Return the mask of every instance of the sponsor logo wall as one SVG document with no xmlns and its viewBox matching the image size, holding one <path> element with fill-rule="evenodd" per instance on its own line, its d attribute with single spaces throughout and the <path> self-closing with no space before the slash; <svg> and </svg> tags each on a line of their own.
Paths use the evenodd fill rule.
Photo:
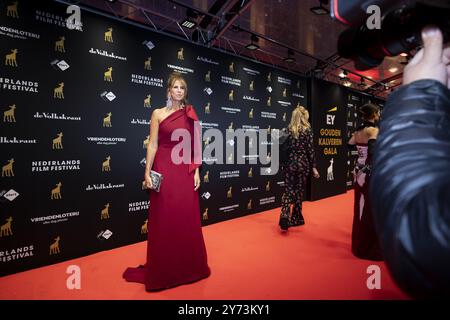
<svg viewBox="0 0 450 320">
<path fill-rule="evenodd" d="M 226 137 L 226 131 L 242 129 L 249 133 L 264 129 L 270 130 L 287 126 L 293 107 L 307 104 L 306 80 L 298 76 L 218 52 L 100 16 L 81 10 L 81 25 L 69 29 L 66 24 L 66 5 L 50 2 L 43 3 L 20 0 L 0 3 L 0 110 L 3 115 L 0 119 L 0 163 L 2 170 L 0 181 L 0 276 L 54 263 L 144 240 L 147 236 L 148 193 L 142 187 L 146 147 L 148 143 L 151 111 L 165 104 L 166 79 L 173 70 L 184 74 L 189 86 L 189 100 L 194 105 L 203 129 L 217 129 Z M 201 171 L 202 185 L 200 190 L 201 218 L 204 225 L 274 208 L 280 205 L 283 186 L 282 174 L 261 175 L 260 168 L 269 166 L 256 161 L 262 142 L 250 135 L 245 139 L 246 154 L 236 160 L 238 138 L 223 141 L 223 157 L 205 152 Z M 203 147 L 206 151 L 214 142 L 203 136 Z M 263 144 L 270 150 L 272 143 L 270 139 Z"/>
</svg>

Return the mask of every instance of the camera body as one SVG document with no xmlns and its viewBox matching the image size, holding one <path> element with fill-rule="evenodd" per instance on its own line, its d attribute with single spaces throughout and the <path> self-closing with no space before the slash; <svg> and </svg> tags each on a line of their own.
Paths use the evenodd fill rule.
<svg viewBox="0 0 450 320">
<path fill-rule="evenodd" d="M 429 0 L 425 1 L 411 0 L 331 0 L 331 14 L 333 18 L 349 26 L 340 36 L 338 42 L 338 54 L 345 58 L 354 60 L 356 69 L 365 70 L 375 67 L 382 63 L 385 56 L 395 56 L 403 52 L 408 52 L 422 45 L 421 38 L 421 30 L 428 25 L 437 25 L 443 33 L 445 42 L 450 40 L 450 0 Z M 379 8 L 381 29 L 373 28 L 367 22 L 371 14 L 366 12 L 368 7 L 374 5 Z"/>
</svg>

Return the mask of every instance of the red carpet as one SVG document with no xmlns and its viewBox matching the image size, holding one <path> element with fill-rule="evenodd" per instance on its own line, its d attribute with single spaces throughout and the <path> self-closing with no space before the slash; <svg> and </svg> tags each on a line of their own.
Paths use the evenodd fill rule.
<svg viewBox="0 0 450 320">
<path fill-rule="evenodd" d="M 304 203 L 304 213 L 306 225 L 289 229 L 288 234 L 281 234 L 277 226 L 279 209 L 264 212 L 208 226 L 203 229 L 212 274 L 209 278 L 190 284 L 155 293 L 147 293 L 141 284 L 125 282 L 121 276 L 126 267 L 145 263 L 146 242 L 140 243 L 45 267 L 0 278 L 0 299 L 174 299 L 187 300 L 220 299 L 296 300 L 301 299 L 408 299 L 405 295 L 397 288 L 383 263 L 361 260 L 353 257 L 350 251 L 353 199 L 353 191 L 348 193 L 319 201 Z M 73 264 L 81 267 L 81 290 L 70 290 L 66 288 L 67 267 Z M 368 278 L 367 269 L 369 265 L 378 265 L 381 269 L 381 289 L 368 290 L 366 283 Z"/>
</svg>

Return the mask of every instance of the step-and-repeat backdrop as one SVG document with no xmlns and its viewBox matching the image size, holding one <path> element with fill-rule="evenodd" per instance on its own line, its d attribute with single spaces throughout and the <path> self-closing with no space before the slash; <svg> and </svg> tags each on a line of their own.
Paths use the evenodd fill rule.
<svg viewBox="0 0 450 320">
<path fill-rule="evenodd" d="M 282 175 L 277 166 L 271 165 L 274 155 L 272 138 L 261 134 L 261 129 L 268 133 L 288 125 L 293 107 L 298 105 L 309 106 L 312 112 L 318 168 L 322 177 L 312 185 L 311 198 L 317 199 L 345 192 L 348 160 L 344 141 L 347 133 L 346 89 L 330 83 L 314 82 L 293 74 L 157 33 L 147 29 L 81 10 L 81 24 L 67 25 L 67 5 L 49 1 L 3 1 L 0 5 L 0 92 L 0 164 L 2 168 L 0 184 L 0 276 L 54 263 L 145 240 L 147 236 L 149 197 L 142 185 L 151 114 L 153 109 L 165 106 L 167 77 L 174 71 L 181 73 L 188 82 L 189 102 L 193 104 L 201 121 L 203 148 L 202 185 L 199 193 L 201 206 L 200 216 L 204 225 L 279 207 L 283 190 Z"/>
<path fill-rule="evenodd" d="M 174 71 L 184 74 L 189 90 L 189 102 L 193 104 L 200 119 L 203 133 L 204 162 L 201 172 L 201 218 L 204 225 L 278 207 L 283 188 L 282 174 L 273 168 L 270 175 L 261 174 L 270 168 L 272 142 L 270 136 L 265 140 L 259 133 L 260 129 L 272 130 L 286 126 L 293 108 L 298 104 L 306 105 L 306 80 L 298 76 L 159 34 L 143 28 L 120 22 L 82 10 L 81 25 L 66 25 L 67 6 L 55 2 L 5 1 L 0 4 L 0 47 L 3 60 L 0 67 L 0 109 L 3 114 L 0 124 L 1 167 L 0 252 L 1 275 L 12 273 L 144 240 L 147 236 L 148 193 L 142 187 L 146 151 L 152 109 L 165 106 L 167 77 Z M 243 141 L 226 135 L 239 128 L 247 133 Z M 240 155 L 236 150 L 245 143 L 246 152 Z M 264 159 L 260 158 L 262 148 L 268 149 Z M 224 138 L 215 140 L 218 131 Z M 208 150 L 212 144 L 217 150 Z"/>
</svg>

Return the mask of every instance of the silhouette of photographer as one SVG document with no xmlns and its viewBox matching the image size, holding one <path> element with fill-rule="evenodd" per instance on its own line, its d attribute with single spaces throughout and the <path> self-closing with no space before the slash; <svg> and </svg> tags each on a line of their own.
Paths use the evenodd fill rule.
<svg viewBox="0 0 450 320">
<path fill-rule="evenodd" d="M 444 47 L 442 33 L 437 27 L 429 26 L 422 30 L 423 49 L 418 52 L 405 68 L 403 78 L 403 87 L 391 94 L 383 111 L 380 129 L 375 149 L 370 193 L 373 201 L 374 219 L 387 266 L 399 286 L 413 298 L 441 298 L 450 296 L 450 89 L 450 47 Z"/>
</svg>

